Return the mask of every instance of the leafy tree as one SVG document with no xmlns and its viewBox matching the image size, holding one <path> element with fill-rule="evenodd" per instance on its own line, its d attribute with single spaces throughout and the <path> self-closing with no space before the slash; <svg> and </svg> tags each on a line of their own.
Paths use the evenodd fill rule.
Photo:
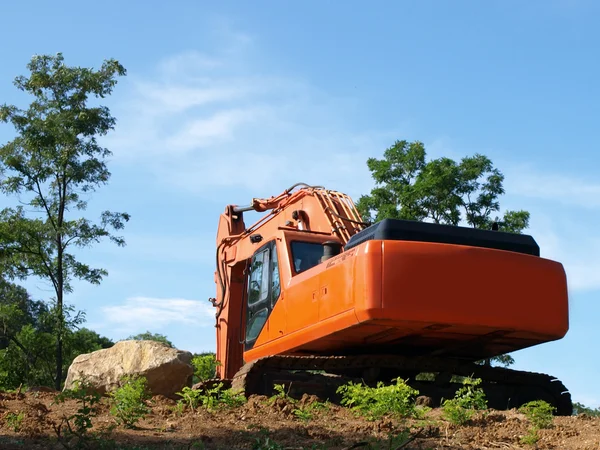
<svg viewBox="0 0 600 450">
<path fill-rule="evenodd" d="M 52 313 L 43 302 L 32 299 L 23 287 L 0 279 L 0 389 L 14 389 L 22 383 L 26 386 L 39 385 L 52 385 L 54 381 L 53 363 L 57 337 L 53 334 Z M 79 320 L 69 322 L 63 340 L 64 350 L 63 370 L 66 371 L 76 356 L 112 346 L 113 342 L 84 327 L 73 332 L 74 327 L 83 319 L 79 314 Z M 65 307 L 70 311 L 72 307 Z"/>
<path fill-rule="evenodd" d="M 32 300 L 26 289 L 4 279 L 0 278 L 0 349 L 6 348 L 12 339 L 17 345 L 21 344 L 16 340 L 16 334 L 27 324 L 38 327 L 42 314 L 49 312 L 44 302 Z"/>
<path fill-rule="evenodd" d="M 369 158 L 367 164 L 376 185 L 369 195 L 361 196 L 356 206 L 364 219 L 374 221 L 390 218 L 424 221 L 458 226 L 463 222 L 472 227 L 490 229 L 493 222 L 497 222 L 501 231 L 520 233 L 528 227 L 530 215 L 527 211 L 506 211 L 502 218 L 498 217 L 492 218 L 492 214 L 499 211 L 500 207 L 498 197 L 504 193 L 503 183 L 504 177 L 486 156 L 478 154 L 463 158 L 458 162 L 446 157 L 426 161 L 425 146 L 420 142 L 410 142 L 404 141 L 397 141 L 385 151 L 383 159 Z"/>
<path fill-rule="evenodd" d="M 65 65 L 63 54 L 34 56 L 27 66 L 30 72 L 29 77 L 19 76 L 14 81 L 18 89 L 33 96 L 33 100 L 26 111 L 7 104 L 0 106 L 0 121 L 12 124 L 18 134 L 13 140 L 0 147 L 0 169 L 4 175 L 0 182 L 0 190 L 5 193 L 18 196 L 21 205 L 0 211 L 0 254 L 3 272 L 10 277 L 27 278 L 31 275 L 50 282 L 55 295 L 52 300 L 53 333 L 56 337 L 54 385 L 59 390 L 64 377 L 63 362 L 63 343 L 68 329 L 64 297 L 73 290 L 72 279 L 80 279 L 98 285 L 107 273 L 104 269 L 91 267 L 78 259 L 72 249 L 88 247 L 106 237 L 121 246 L 125 244 L 123 238 L 112 235 L 109 229 L 120 230 L 129 219 L 129 214 L 106 211 L 101 214 L 99 225 L 86 218 L 75 216 L 75 212 L 87 209 L 88 195 L 98 187 L 108 182 L 110 175 L 104 160 L 112 153 L 98 144 L 97 138 L 114 128 L 115 120 L 105 106 L 88 106 L 89 97 L 103 98 L 111 93 L 116 83 L 116 76 L 125 76 L 126 70 L 115 60 L 106 60 L 98 70 Z"/>
<path fill-rule="evenodd" d="M 53 319 L 47 310 L 38 320 L 38 325 L 26 324 L 19 330 L 6 348 L 0 350 L 0 387 L 4 389 L 14 389 L 22 383 L 25 387 L 37 385 L 50 386 L 54 384 L 54 373 L 55 351 L 57 337 L 43 322 Z M 83 353 L 89 353 L 112 345 L 111 341 L 88 329 L 84 328 L 74 331 L 68 328 L 63 337 L 64 352 L 63 369 L 66 373 L 75 357 Z"/>
<path fill-rule="evenodd" d="M 151 333 L 150 331 L 146 331 L 146 332 L 135 335 L 129 337 L 128 340 L 151 340 L 163 343 L 169 346 L 169 347 L 173 347 L 172 342 L 168 340 L 166 336 L 158 333 Z"/>
<path fill-rule="evenodd" d="M 596 408 L 588 407 L 578 402 L 574 402 L 573 405 L 573 415 L 585 414 L 592 417 L 600 417 L 600 407 Z"/>
<path fill-rule="evenodd" d="M 385 150 L 383 159 L 369 158 L 367 164 L 376 185 L 369 195 L 361 196 L 357 203 L 357 207 L 364 220 L 377 221 L 390 218 L 432 222 L 449 225 L 465 225 L 482 229 L 491 229 L 494 222 L 498 223 L 498 229 L 505 232 L 520 233 L 528 227 L 530 215 L 527 211 L 506 211 L 502 217 L 492 215 L 500 211 L 499 197 L 505 192 L 503 186 L 504 176 L 492 163 L 488 157 L 479 154 L 463 158 L 458 162 L 446 157 L 426 161 L 426 147 L 420 142 L 409 142 L 402 140 Z M 515 360 L 509 355 L 501 355 L 481 362 L 488 364 L 494 361 L 506 366 L 513 364 Z"/>
</svg>

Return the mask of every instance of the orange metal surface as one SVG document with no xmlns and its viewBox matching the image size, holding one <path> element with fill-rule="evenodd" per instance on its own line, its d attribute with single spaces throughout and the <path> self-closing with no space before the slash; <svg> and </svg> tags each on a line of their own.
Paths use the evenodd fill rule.
<svg viewBox="0 0 600 450">
<path fill-rule="evenodd" d="M 371 349 L 392 354 L 445 354 L 477 359 L 523 348 L 539 343 L 562 338 L 568 330 L 568 298 L 565 273 L 561 264 L 547 259 L 504 251 L 433 243 L 390 241 L 370 241 L 297 276 L 286 283 L 283 297 L 275 308 L 269 320 L 269 329 L 278 329 L 277 333 L 262 333 L 252 350 L 245 352 L 245 361 L 272 354 L 332 354 Z"/>
<path fill-rule="evenodd" d="M 231 379 L 243 363 L 243 346 L 244 322 L 242 318 L 244 314 L 244 296 L 246 264 L 256 250 L 267 242 L 276 238 L 280 243 L 284 232 L 295 232 L 303 239 L 337 240 L 344 245 L 352 235 L 364 228 L 364 224 L 360 224 L 360 217 L 351 199 L 344 194 L 316 187 L 305 187 L 293 192 L 290 188 L 280 195 L 265 199 L 253 199 L 251 208 L 256 211 L 269 212 L 252 226 L 247 227 L 243 220 L 243 213 L 237 212 L 235 205 L 229 205 L 220 217 L 216 242 L 216 263 L 215 282 L 217 286 L 217 295 L 211 300 L 216 309 L 217 349 L 216 358 L 220 363 L 217 369 L 217 376 Z M 286 313 L 279 311 L 279 306 L 273 310 L 271 319 L 264 329 L 264 336 L 279 336 L 281 329 L 287 327 L 286 321 L 291 321 L 291 327 L 298 326 L 294 321 L 295 312 L 288 308 Z M 284 281 L 292 278 L 288 248 L 283 249 L 278 245 L 283 297 L 285 293 Z M 256 244 L 250 238 L 253 234 L 260 234 L 264 239 Z M 277 327 L 273 327 L 271 323 L 277 321 Z"/>
</svg>

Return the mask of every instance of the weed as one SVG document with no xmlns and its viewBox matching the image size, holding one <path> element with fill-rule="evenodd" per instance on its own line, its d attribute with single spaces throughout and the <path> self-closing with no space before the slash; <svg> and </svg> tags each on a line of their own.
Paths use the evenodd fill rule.
<svg viewBox="0 0 600 450">
<path fill-rule="evenodd" d="M 245 396 L 242 391 L 235 391 L 231 389 L 227 389 L 225 390 L 221 390 L 219 399 L 221 403 L 227 407 L 232 408 L 238 407 L 244 404 L 246 400 Z"/>
<path fill-rule="evenodd" d="M 537 431 L 538 430 L 533 427 L 529 429 L 528 433 L 520 438 L 520 442 L 523 444 L 528 445 L 534 445 L 539 441 L 540 437 Z"/>
<path fill-rule="evenodd" d="M 542 400 L 537 400 L 526 403 L 519 408 L 519 412 L 524 413 L 532 425 L 529 429 L 527 435 L 521 437 L 521 442 L 524 444 L 535 445 L 540 438 L 538 431 L 544 428 L 550 428 L 553 423 L 553 414 L 556 408 Z"/>
<path fill-rule="evenodd" d="M 418 418 L 422 417 L 426 409 L 415 406 L 415 398 L 419 393 L 419 391 L 408 386 L 404 380 L 397 378 L 395 384 L 386 386 L 380 381 L 375 388 L 361 384 L 350 382 L 338 388 L 337 392 L 342 394 L 342 405 L 349 407 L 363 415 L 370 420 L 380 418 L 387 414 L 390 414 L 402 417 L 414 417 Z"/>
<path fill-rule="evenodd" d="M 473 379 L 468 377 L 463 379 L 463 387 L 458 389 L 453 399 L 445 400 L 442 405 L 444 417 L 451 422 L 458 425 L 462 425 L 471 419 L 476 410 L 487 410 L 487 401 L 483 389 L 476 387 L 481 383 L 482 379 Z"/>
<path fill-rule="evenodd" d="M 288 392 L 285 391 L 285 385 L 283 384 L 275 384 L 274 386 L 274 390 L 276 393 L 270 397 L 270 402 L 272 403 L 277 399 L 284 399 L 288 401 L 293 401 L 293 399 L 289 396 Z"/>
<path fill-rule="evenodd" d="M 282 445 L 271 439 L 269 435 L 269 430 L 265 428 L 261 428 L 259 432 L 257 437 L 256 437 L 252 447 L 253 450 L 283 450 L 284 447 Z"/>
<path fill-rule="evenodd" d="M 296 417 L 305 422 L 309 421 L 314 417 L 314 413 L 316 410 L 327 409 L 329 402 L 325 403 L 317 401 L 314 402 L 305 404 L 306 405 L 295 406 L 292 412 Z M 276 384 L 274 386 L 275 394 L 270 397 L 268 401 L 272 404 L 278 399 L 283 399 L 288 403 L 294 405 L 298 405 L 298 401 L 290 396 L 285 390 L 285 384 Z"/>
<path fill-rule="evenodd" d="M 322 402 L 316 402 L 315 402 L 293 409 L 293 414 L 301 420 L 307 422 L 311 420 L 314 416 L 314 412 L 318 410 L 327 409 L 327 404 Z"/>
<path fill-rule="evenodd" d="M 14 432 L 18 432 L 21 428 L 22 422 L 25 416 L 24 412 L 19 412 L 18 414 L 13 412 L 9 412 L 6 416 L 6 422 L 9 427 L 13 429 Z"/>
<path fill-rule="evenodd" d="M 93 387 L 86 377 L 74 382 L 74 388 L 65 390 L 56 396 L 53 403 L 57 404 L 65 402 L 68 399 L 75 400 L 78 404 L 78 408 L 75 413 L 68 417 L 63 417 L 69 431 L 80 436 L 86 433 L 93 426 L 92 422 L 92 418 L 96 417 L 98 413 L 97 404 L 101 401 L 101 396 Z M 73 422 L 75 429 L 70 426 L 71 419 Z"/>
<path fill-rule="evenodd" d="M 519 408 L 519 411 L 525 415 L 535 427 L 539 429 L 552 427 L 553 422 L 553 413 L 555 412 L 556 408 L 552 406 L 548 403 L 542 400 L 537 400 L 526 403 Z"/>
<path fill-rule="evenodd" d="M 115 390 L 110 395 L 113 401 L 113 405 L 110 411 L 112 415 L 116 418 L 117 423 L 122 424 L 127 428 L 134 428 L 137 422 L 151 411 L 146 402 L 150 397 L 146 384 L 146 380 L 144 377 L 126 376 L 122 379 L 123 385 Z"/>
<path fill-rule="evenodd" d="M 194 410 L 199 406 L 212 410 L 218 407 L 223 406 L 231 408 L 240 406 L 245 403 L 246 399 L 241 391 L 234 391 L 231 389 L 223 389 L 223 383 L 219 383 L 206 391 L 192 389 L 186 386 L 177 394 L 183 398 L 177 404 L 186 405 Z M 182 405 L 177 408 L 183 408 Z"/>
<path fill-rule="evenodd" d="M 183 402 L 182 401 L 178 401 L 175 405 L 171 407 L 171 409 L 175 415 L 175 416 L 180 417 L 182 416 L 185 410 L 186 404 Z"/>
</svg>

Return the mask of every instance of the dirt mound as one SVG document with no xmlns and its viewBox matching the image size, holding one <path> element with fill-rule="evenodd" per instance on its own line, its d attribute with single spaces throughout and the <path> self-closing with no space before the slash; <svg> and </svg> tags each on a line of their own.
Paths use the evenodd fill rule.
<svg viewBox="0 0 600 450">
<path fill-rule="evenodd" d="M 369 421 L 357 416 L 349 409 L 320 402 L 316 397 L 306 396 L 296 403 L 284 398 L 269 399 L 262 396 L 252 396 L 240 407 L 211 411 L 201 407 L 194 409 L 177 407 L 177 402 L 163 396 L 155 396 L 148 403 L 152 410 L 133 430 L 115 425 L 107 399 L 103 399 L 98 417 L 94 418 L 92 432 L 102 433 L 103 446 L 71 437 L 60 436 L 57 432 L 64 418 L 76 412 L 78 405 L 72 400 L 54 404 L 56 393 L 37 391 L 24 394 L 0 393 L 0 449 L 84 448 L 83 443 L 89 448 L 155 449 L 343 449 L 396 448 L 404 444 L 403 449 L 513 449 L 517 448 L 560 449 L 600 449 L 600 419 L 584 416 L 555 418 L 553 427 L 539 431 L 539 439 L 536 444 L 523 444 L 520 439 L 528 434 L 531 425 L 525 416 L 515 411 L 483 411 L 462 426 L 454 425 L 444 419 L 440 410 L 432 409 L 423 419 L 402 421 L 389 418 Z"/>
</svg>

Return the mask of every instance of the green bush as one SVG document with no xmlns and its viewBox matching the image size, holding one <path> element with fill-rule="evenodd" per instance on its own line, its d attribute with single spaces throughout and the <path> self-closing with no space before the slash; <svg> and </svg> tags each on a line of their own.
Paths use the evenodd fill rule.
<svg viewBox="0 0 600 450">
<path fill-rule="evenodd" d="M 524 413 L 532 425 L 526 435 L 521 438 L 521 443 L 532 445 L 536 444 L 540 438 L 538 431 L 545 428 L 550 428 L 553 423 L 553 414 L 557 408 L 542 400 L 537 400 L 526 403 L 519 408 L 519 412 Z"/>
<path fill-rule="evenodd" d="M 464 378 L 463 383 L 463 387 L 457 390 L 453 399 L 446 400 L 442 403 L 443 415 L 446 419 L 455 424 L 461 425 L 470 420 L 477 410 L 483 410 L 487 409 L 487 401 L 483 389 L 476 387 L 481 383 L 481 379 Z"/>
<path fill-rule="evenodd" d="M 395 384 L 389 385 L 379 382 L 376 387 L 371 387 L 358 383 L 351 382 L 338 388 L 337 392 L 342 395 L 341 405 L 349 407 L 371 420 L 383 417 L 385 415 L 389 414 L 402 417 L 421 417 L 424 409 L 420 408 L 415 405 L 415 399 L 419 391 L 408 386 L 404 380 L 397 378 Z"/>
<path fill-rule="evenodd" d="M 177 394 L 183 398 L 177 403 L 184 404 L 193 410 L 200 406 L 210 410 L 223 406 L 232 408 L 243 405 L 246 400 L 244 394 L 230 389 L 223 389 L 223 383 L 219 383 L 212 388 L 204 390 L 195 390 L 186 386 Z"/>
<path fill-rule="evenodd" d="M 126 376 L 122 379 L 123 385 L 110 394 L 113 402 L 110 412 L 116 419 L 117 423 L 122 424 L 128 428 L 133 428 L 137 422 L 148 414 L 151 411 L 146 402 L 150 397 L 146 384 L 146 380 L 144 377 Z"/>
<path fill-rule="evenodd" d="M 539 429 L 550 428 L 553 422 L 553 414 L 557 408 L 542 400 L 537 400 L 526 403 L 519 408 L 519 412 L 525 414 L 534 427 Z"/>
<path fill-rule="evenodd" d="M 199 355 L 196 355 L 192 358 L 191 363 L 194 368 L 194 375 L 195 379 L 194 382 L 203 381 L 215 378 L 216 376 L 216 370 L 218 363 L 214 354 L 203 354 Z"/>
</svg>

